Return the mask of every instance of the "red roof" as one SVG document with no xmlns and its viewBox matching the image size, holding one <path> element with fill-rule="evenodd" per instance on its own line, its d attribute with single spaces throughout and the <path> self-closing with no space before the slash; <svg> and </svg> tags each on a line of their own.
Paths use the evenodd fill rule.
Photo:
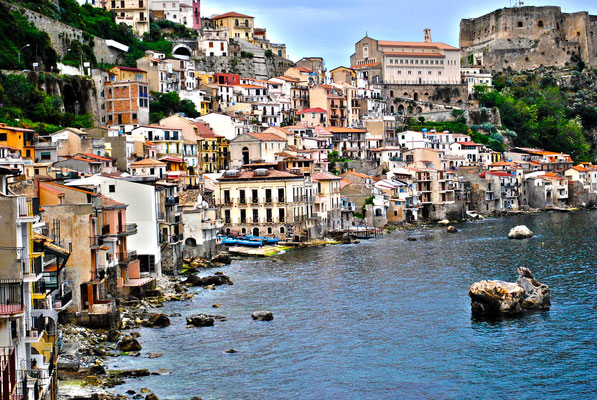
<svg viewBox="0 0 597 400">
<path fill-rule="evenodd" d="M 304 177 L 301 173 L 301 175 L 294 174 L 287 171 L 275 170 L 268 170 L 267 175 L 255 175 L 255 170 L 249 171 L 240 171 L 237 176 L 228 176 L 224 175 L 216 180 L 218 181 L 233 180 L 248 180 L 253 179 L 257 180 L 266 179 L 303 179 Z"/>
<path fill-rule="evenodd" d="M 483 178 L 487 175 L 487 174 L 497 176 L 506 177 L 506 176 L 510 177 L 514 177 L 515 176 L 511 174 L 503 171 L 486 171 L 479 176 Z"/>
<path fill-rule="evenodd" d="M 305 68 L 299 67 L 295 67 L 298 71 L 302 72 L 306 72 L 310 73 L 314 71 Z"/>
<path fill-rule="evenodd" d="M 218 19 L 231 17 L 248 18 L 254 18 L 254 17 L 247 15 L 234 12 L 228 12 L 226 13 L 212 17 L 212 19 Z"/>
<path fill-rule="evenodd" d="M 342 180 L 342 177 L 337 176 L 332 174 L 328 172 L 322 172 L 315 172 L 312 176 L 312 180 L 316 181 L 337 180 Z"/>
<path fill-rule="evenodd" d="M 445 50 L 460 50 L 457 48 L 443 43 L 435 42 L 412 42 L 390 41 L 378 41 L 379 46 L 400 47 L 416 47 L 435 48 Z"/>
<path fill-rule="evenodd" d="M 180 163 L 184 163 L 184 160 L 181 159 L 177 157 L 170 156 L 167 156 L 162 158 L 161 157 L 160 161 L 171 162 Z"/>
<path fill-rule="evenodd" d="M 121 70 L 136 72 L 142 72 L 144 73 L 148 71 L 146 71 L 141 69 L 128 67 L 121 66 L 117 66 L 117 68 L 119 68 Z"/>
<path fill-rule="evenodd" d="M 460 142 L 454 142 L 454 143 L 463 145 L 464 146 L 483 146 L 482 144 L 478 144 L 474 142 L 470 141 L 464 141 Z"/>
<path fill-rule="evenodd" d="M 321 108 L 317 107 L 315 108 L 309 108 L 296 113 L 298 114 L 309 113 L 327 113 L 327 111 Z"/>
<path fill-rule="evenodd" d="M 279 141 L 286 142 L 286 140 L 281 137 L 280 136 L 273 133 L 263 132 L 261 133 L 248 133 L 248 135 L 261 141 Z"/>
<path fill-rule="evenodd" d="M 215 134 L 208 126 L 201 122 L 196 122 L 194 123 L 198 130 L 198 135 L 203 138 L 213 138 L 217 137 Z"/>
<path fill-rule="evenodd" d="M 373 63 L 369 63 L 360 65 L 352 66 L 350 67 L 353 69 L 363 68 L 377 66 L 381 64 L 380 62 L 377 62 Z"/>
</svg>

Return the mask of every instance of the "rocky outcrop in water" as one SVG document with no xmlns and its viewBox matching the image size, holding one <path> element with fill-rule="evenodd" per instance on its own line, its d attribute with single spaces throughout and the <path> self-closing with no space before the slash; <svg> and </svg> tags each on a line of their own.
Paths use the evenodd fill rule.
<svg viewBox="0 0 597 400">
<path fill-rule="evenodd" d="M 517 315 L 529 310 L 546 310 L 550 308 L 550 295 L 548 286 L 540 283 L 535 279 L 527 268 L 519 267 L 517 270 L 519 277 L 515 283 L 496 280 L 488 281 L 482 281 L 474 283 L 469 290 L 469 295 L 471 298 L 471 307 L 473 315 Z"/>
<path fill-rule="evenodd" d="M 450 233 L 457 233 L 458 231 L 454 226 L 450 226 L 447 228 L 447 232 Z"/>
<path fill-rule="evenodd" d="M 121 351 L 126 352 L 139 351 L 143 348 L 140 344 L 133 336 L 129 335 L 125 335 L 122 339 L 118 344 L 118 349 Z"/>
<path fill-rule="evenodd" d="M 524 225 L 520 225 L 511 229 L 508 234 L 508 239 L 516 239 L 518 240 L 527 238 L 531 238 L 535 235 L 534 234 L 529 228 Z"/>
<path fill-rule="evenodd" d="M 187 318 L 187 325 L 192 325 L 196 327 L 202 327 L 213 326 L 215 320 L 209 316 L 204 314 L 198 314 Z"/>
<path fill-rule="evenodd" d="M 270 321 L 274 319 L 273 313 L 269 311 L 256 311 L 251 314 L 251 316 L 253 320 L 264 321 Z"/>
<path fill-rule="evenodd" d="M 217 274 L 211 276 L 203 277 L 199 277 L 195 275 L 190 275 L 184 283 L 193 286 L 201 286 L 216 285 L 214 286 L 223 285 L 231 285 L 233 284 L 229 277 L 223 274 Z"/>
<path fill-rule="evenodd" d="M 156 313 L 150 316 L 150 318 L 143 322 L 143 325 L 147 327 L 160 328 L 166 327 L 170 325 L 170 320 L 166 314 L 162 313 Z"/>
</svg>

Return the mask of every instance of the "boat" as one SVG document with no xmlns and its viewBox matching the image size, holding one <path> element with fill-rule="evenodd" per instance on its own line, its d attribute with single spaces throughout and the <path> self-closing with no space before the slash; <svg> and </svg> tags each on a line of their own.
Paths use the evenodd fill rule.
<svg viewBox="0 0 597 400">
<path fill-rule="evenodd" d="M 277 245 L 279 241 L 279 238 L 277 237 L 266 237 L 265 239 L 265 243 L 269 245 Z"/>
<path fill-rule="evenodd" d="M 263 243 L 263 241 L 262 240 L 258 240 L 252 239 L 254 240 L 244 239 L 237 239 L 236 242 L 236 244 L 243 246 L 254 247 L 262 247 Z"/>
<path fill-rule="evenodd" d="M 226 246 L 233 246 L 237 245 L 239 240 L 237 239 L 226 237 L 225 236 L 222 240 L 222 244 Z"/>
</svg>

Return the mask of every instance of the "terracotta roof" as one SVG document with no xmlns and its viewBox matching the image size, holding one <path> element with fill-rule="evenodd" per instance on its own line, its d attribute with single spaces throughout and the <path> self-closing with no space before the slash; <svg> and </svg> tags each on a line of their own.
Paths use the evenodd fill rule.
<svg viewBox="0 0 597 400">
<path fill-rule="evenodd" d="M 166 163 L 148 158 L 131 163 L 130 165 L 131 167 L 136 166 L 150 166 L 148 165 L 157 166 L 164 166 L 167 164 Z"/>
<path fill-rule="evenodd" d="M 588 169 L 587 169 L 579 165 L 575 165 L 577 166 L 570 167 L 573 169 L 580 172 L 586 172 L 590 170 Z"/>
<path fill-rule="evenodd" d="M 231 17 L 248 18 L 255 18 L 253 17 L 248 15 L 242 14 L 235 12 L 228 12 L 226 13 L 214 16 L 210 19 L 218 19 Z"/>
<path fill-rule="evenodd" d="M 501 162 L 496 162 L 489 165 L 491 167 L 508 166 L 512 166 L 512 167 L 520 165 L 519 164 L 515 162 L 503 161 L 499 161 Z"/>
<path fill-rule="evenodd" d="M 279 141 L 286 142 L 286 140 L 275 134 L 273 133 L 263 132 L 261 133 L 248 133 L 248 135 L 261 141 Z"/>
<path fill-rule="evenodd" d="M 459 144 L 466 146 L 483 146 L 482 144 L 478 144 L 474 142 L 470 141 L 464 141 L 460 142 L 453 142 Z"/>
<path fill-rule="evenodd" d="M 321 108 L 317 107 L 315 108 L 309 108 L 296 113 L 298 114 L 309 113 L 327 113 L 327 111 Z"/>
<path fill-rule="evenodd" d="M 212 138 L 216 137 L 215 133 L 205 124 L 201 122 L 195 122 L 194 124 L 197 128 L 198 132 L 198 136 L 202 138 Z"/>
<path fill-rule="evenodd" d="M 441 58 L 445 58 L 445 56 L 441 54 L 437 53 L 420 53 L 394 52 L 387 52 L 383 54 L 396 56 L 413 57 L 424 57 Z"/>
<path fill-rule="evenodd" d="M 340 184 L 340 188 L 342 189 L 347 186 L 353 184 L 353 182 L 344 178 L 342 178 Z"/>
<path fill-rule="evenodd" d="M 300 82 L 300 79 L 294 77 L 284 76 L 278 76 L 280 77 L 275 77 L 275 78 L 287 81 L 296 82 Z"/>
<path fill-rule="evenodd" d="M 101 164 L 101 161 L 95 160 L 93 160 L 86 158 L 74 156 L 69 158 L 66 160 L 75 159 L 73 160 L 83 161 L 88 163 L 97 164 Z M 61 161 L 63 161 L 62 159 Z M 65 159 L 64 161 L 66 161 Z M 58 162 L 60 162 L 59 160 Z"/>
<path fill-rule="evenodd" d="M 511 177 L 515 176 L 511 174 L 503 171 L 486 171 L 479 176 L 481 177 L 485 177 L 487 174 L 497 176 L 505 177 L 506 176 Z"/>
<path fill-rule="evenodd" d="M 349 174 L 362 178 L 371 178 L 371 176 L 367 175 L 366 174 L 355 171 L 348 171 L 341 175 L 345 175 Z"/>
<path fill-rule="evenodd" d="M 344 179 L 340 177 L 332 174 L 328 172 L 324 172 L 322 171 L 320 172 L 315 172 L 312 176 L 312 180 L 317 181 L 338 180 Z"/>
<path fill-rule="evenodd" d="M 51 182 L 47 181 L 43 183 L 47 185 L 47 184 L 61 188 L 66 189 L 72 190 L 80 192 L 91 195 L 95 196 L 99 195 L 97 193 L 82 189 L 80 189 L 75 187 L 62 185 L 54 182 Z"/>
<path fill-rule="evenodd" d="M 306 72 L 310 73 L 313 72 L 313 71 L 306 68 L 300 67 L 295 67 L 298 71 L 302 72 Z"/>
<path fill-rule="evenodd" d="M 367 131 L 368 130 L 352 128 L 338 127 L 332 127 L 330 128 L 329 128 L 332 133 L 366 133 Z"/>
<path fill-rule="evenodd" d="M 159 160 L 161 161 L 163 160 L 167 162 L 184 163 L 184 160 L 181 159 L 177 157 L 169 156 L 165 156 L 167 157 L 163 157 Z"/>
<path fill-rule="evenodd" d="M 359 65 L 351 66 L 352 69 L 356 69 L 370 67 L 377 66 L 381 64 L 380 62 L 376 62 L 374 63 L 370 63 Z"/>
<path fill-rule="evenodd" d="M 114 161 L 114 159 L 110 157 L 108 157 L 97 155 L 90 153 L 78 153 L 81 155 L 94 159 L 105 161 Z"/>
<path fill-rule="evenodd" d="M 414 42 L 392 41 L 378 41 L 379 46 L 385 47 L 389 46 L 390 47 L 416 47 L 435 48 L 445 50 L 460 50 L 457 48 L 443 43 L 437 42 Z"/>
</svg>

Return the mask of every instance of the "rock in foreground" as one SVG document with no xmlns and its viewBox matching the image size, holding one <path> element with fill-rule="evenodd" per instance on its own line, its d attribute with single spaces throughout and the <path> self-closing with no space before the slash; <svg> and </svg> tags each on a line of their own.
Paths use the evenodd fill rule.
<svg viewBox="0 0 597 400">
<path fill-rule="evenodd" d="M 192 325 L 196 327 L 200 327 L 213 326 L 214 324 L 214 319 L 204 314 L 198 314 L 187 318 L 187 325 Z"/>
<path fill-rule="evenodd" d="M 253 320 L 264 321 L 270 321 L 274 319 L 273 314 L 269 311 L 256 311 L 251 314 L 251 316 Z"/>
<path fill-rule="evenodd" d="M 520 225 L 511 229 L 509 233 L 508 234 L 508 239 L 518 239 L 518 240 L 527 238 L 531 238 L 535 235 L 534 234 L 529 228 L 524 225 Z"/>
<path fill-rule="evenodd" d="M 549 287 L 538 282 L 527 268 L 520 267 L 517 271 L 519 275 L 518 279 L 515 283 L 495 280 L 491 281 L 482 281 L 474 283 L 469 290 L 469 295 L 471 298 L 471 307 L 473 315 L 515 315 L 520 314 L 527 310 L 537 309 L 544 310 L 549 309 L 550 305 L 550 300 Z"/>
<path fill-rule="evenodd" d="M 122 339 L 118 344 L 118 349 L 121 351 L 126 352 L 139 351 L 143 348 L 142 347 L 136 339 L 130 335 L 125 335 Z"/>
<path fill-rule="evenodd" d="M 163 313 L 157 313 L 152 315 L 151 316 L 148 320 L 144 321 L 143 325 L 147 327 L 154 327 L 159 328 L 166 327 L 170 325 L 170 321 L 167 315 Z"/>
<path fill-rule="evenodd" d="M 185 284 L 191 284 L 189 285 L 194 286 L 225 285 L 223 284 L 231 285 L 233 284 L 229 277 L 223 274 L 219 275 L 215 275 L 204 277 L 199 277 L 195 275 L 191 275 L 186 279 Z"/>
</svg>

